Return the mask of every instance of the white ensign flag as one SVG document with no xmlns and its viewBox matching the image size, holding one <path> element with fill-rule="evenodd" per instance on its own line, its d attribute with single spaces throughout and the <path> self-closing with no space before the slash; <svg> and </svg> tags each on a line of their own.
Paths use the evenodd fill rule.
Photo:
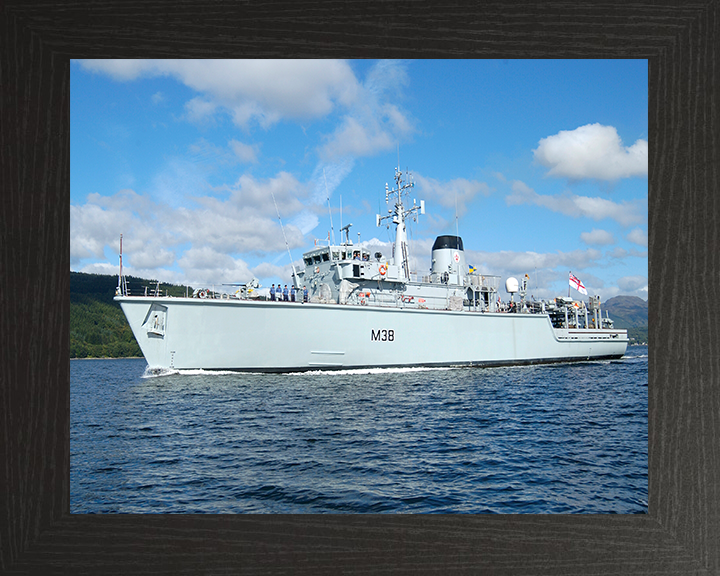
<svg viewBox="0 0 720 576">
<path fill-rule="evenodd" d="M 585 287 L 580 280 L 576 277 L 570 271 L 569 276 L 569 285 L 577 290 L 582 294 L 587 295 L 587 291 Z"/>
</svg>

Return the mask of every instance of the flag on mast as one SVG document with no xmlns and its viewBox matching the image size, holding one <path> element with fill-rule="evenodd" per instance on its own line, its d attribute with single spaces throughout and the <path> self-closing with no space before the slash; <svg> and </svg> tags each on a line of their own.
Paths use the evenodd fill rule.
<svg viewBox="0 0 720 576">
<path fill-rule="evenodd" d="M 587 295 L 587 291 L 585 287 L 581 281 L 570 272 L 569 275 L 569 285 L 577 290 L 582 294 Z"/>
</svg>

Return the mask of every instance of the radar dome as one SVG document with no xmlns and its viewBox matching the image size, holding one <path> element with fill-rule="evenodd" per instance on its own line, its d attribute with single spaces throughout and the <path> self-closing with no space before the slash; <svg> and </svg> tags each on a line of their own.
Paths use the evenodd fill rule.
<svg viewBox="0 0 720 576">
<path fill-rule="evenodd" d="M 509 277 L 506 281 L 505 285 L 507 293 L 513 294 L 518 292 L 519 288 L 519 283 L 517 279 L 513 277 Z"/>
</svg>

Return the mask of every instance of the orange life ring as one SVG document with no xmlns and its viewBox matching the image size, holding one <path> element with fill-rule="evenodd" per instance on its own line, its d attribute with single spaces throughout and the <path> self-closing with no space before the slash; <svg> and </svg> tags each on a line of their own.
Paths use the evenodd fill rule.
<svg viewBox="0 0 720 576">
<path fill-rule="evenodd" d="M 379 266 L 379 272 L 383 277 L 387 272 L 387 268 L 384 264 Z"/>
</svg>

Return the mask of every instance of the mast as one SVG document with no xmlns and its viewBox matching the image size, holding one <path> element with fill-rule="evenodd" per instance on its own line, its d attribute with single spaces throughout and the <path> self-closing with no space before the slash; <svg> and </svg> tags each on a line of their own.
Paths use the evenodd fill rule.
<svg viewBox="0 0 720 576">
<path fill-rule="evenodd" d="M 123 284 L 122 277 L 123 279 L 122 253 L 122 241 L 123 237 L 121 233 L 120 238 L 119 264 L 118 285 L 116 291 L 116 295 L 125 295 L 123 291 Z"/>
<path fill-rule="evenodd" d="M 394 208 L 388 210 L 389 215 L 383 216 L 377 215 L 376 222 L 378 227 L 381 221 L 391 218 L 396 227 L 396 237 L 393 249 L 393 264 L 398 267 L 400 278 L 410 279 L 409 267 L 409 259 L 407 247 L 407 236 L 406 221 L 407 217 L 413 217 L 417 222 L 417 213 L 425 214 L 424 200 L 417 206 L 413 201 L 413 207 L 408 210 L 404 208 L 402 196 L 409 194 L 409 189 L 415 187 L 408 173 L 408 182 L 403 183 L 403 175 L 398 166 L 395 170 L 395 178 L 396 188 L 390 191 L 386 182 L 386 204 L 389 204 L 390 197 L 394 195 Z"/>
</svg>

